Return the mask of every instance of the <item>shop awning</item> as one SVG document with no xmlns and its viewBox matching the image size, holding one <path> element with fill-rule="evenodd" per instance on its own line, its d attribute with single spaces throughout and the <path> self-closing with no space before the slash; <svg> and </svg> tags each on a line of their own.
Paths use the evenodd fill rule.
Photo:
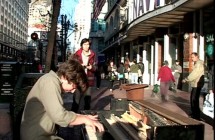
<svg viewBox="0 0 215 140">
<path fill-rule="evenodd" d="M 183 21 L 184 16 L 185 14 L 202 8 L 208 5 L 213 3 L 213 0 L 180 0 L 176 2 L 157 9 L 142 16 L 131 22 L 128 27 L 125 39 L 121 41 L 124 42 L 131 41 L 133 40 L 139 36 L 146 36 L 151 34 L 155 32 L 156 28 L 161 27 L 168 27 L 172 25 L 180 22 Z"/>
</svg>

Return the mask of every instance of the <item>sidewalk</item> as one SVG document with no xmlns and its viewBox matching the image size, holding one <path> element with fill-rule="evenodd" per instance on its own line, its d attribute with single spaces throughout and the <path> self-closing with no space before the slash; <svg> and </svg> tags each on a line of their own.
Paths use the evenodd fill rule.
<svg viewBox="0 0 215 140">
<path fill-rule="evenodd" d="M 144 93 L 144 99 L 142 100 L 146 100 L 159 105 L 174 112 L 185 116 L 188 117 L 189 112 L 190 108 L 189 99 L 189 93 L 182 91 L 177 92 L 176 94 L 170 91 L 169 92 L 169 101 L 165 103 L 161 103 L 158 93 L 155 97 L 151 97 L 152 91 L 152 87 L 148 86 L 150 87 L 145 88 Z M 117 87 L 117 83 L 115 84 L 115 88 L 112 93 L 109 91 L 108 86 L 108 81 L 104 80 L 102 80 L 101 87 L 100 89 L 93 88 L 92 100 L 91 107 L 92 110 L 109 110 L 110 108 L 110 104 L 111 98 L 117 98 L 121 99 L 122 98 L 126 98 L 126 91 L 124 90 L 119 90 Z M 11 129 L 10 121 L 10 117 L 8 113 L 9 109 L 8 109 L 7 105 L 0 105 L 0 136 L 8 133 Z M 200 121 L 205 125 L 204 138 L 206 140 L 213 140 L 214 136 L 214 131 L 212 126 L 213 122 L 213 119 L 211 119 L 204 115 L 200 117 L 204 120 Z M 200 103 L 202 109 L 203 100 L 204 99 L 200 98 Z"/>
<path fill-rule="evenodd" d="M 176 93 L 169 91 L 169 98 L 168 102 L 164 103 L 162 103 L 158 94 L 157 93 L 155 97 L 151 97 L 152 91 L 152 87 L 150 86 L 144 89 L 144 99 L 142 100 L 146 100 L 165 108 L 169 110 L 187 117 L 190 111 L 190 102 L 189 104 L 190 93 L 182 91 L 179 91 Z M 94 92 L 92 96 L 92 102 L 91 107 L 92 105 L 92 110 L 109 110 L 110 108 L 110 104 L 111 98 L 126 98 L 126 91 L 124 90 L 119 90 L 116 82 L 115 85 L 115 89 L 111 93 L 107 87 L 108 87 L 108 81 L 102 79 L 101 88 L 97 90 L 95 87 Z M 203 114 L 201 114 L 202 123 L 205 125 L 204 139 L 207 140 L 213 140 L 214 138 L 213 121 L 214 120 L 210 118 Z M 203 102 L 203 98 L 201 96 L 200 101 L 200 108 L 202 109 Z"/>
</svg>

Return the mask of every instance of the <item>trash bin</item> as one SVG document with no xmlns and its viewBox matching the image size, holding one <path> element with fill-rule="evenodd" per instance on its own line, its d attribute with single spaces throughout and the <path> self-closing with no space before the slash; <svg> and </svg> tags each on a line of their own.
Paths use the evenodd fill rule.
<svg viewBox="0 0 215 140">
<path fill-rule="evenodd" d="M 148 87 L 148 85 L 146 84 L 124 84 L 120 86 L 122 87 L 121 88 L 125 89 L 126 91 L 126 96 L 128 100 L 143 100 L 144 98 L 144 88 Z"/>
</svg>

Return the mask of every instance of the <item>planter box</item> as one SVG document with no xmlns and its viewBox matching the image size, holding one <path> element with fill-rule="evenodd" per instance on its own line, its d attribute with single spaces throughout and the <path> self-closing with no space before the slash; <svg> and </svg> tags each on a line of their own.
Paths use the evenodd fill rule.
<svg viewBox="0 0 215 140">
<path fill-rule="evenodd" d="M 126 91 L 126 96 L 128 100 L 143 100 L 144 98 L 144 88 L 148 87 L 148 85 L 144 84 L 124 84 L 120 86 L 122 87 L 121 88 L 125 89 Z"/>
</svg>

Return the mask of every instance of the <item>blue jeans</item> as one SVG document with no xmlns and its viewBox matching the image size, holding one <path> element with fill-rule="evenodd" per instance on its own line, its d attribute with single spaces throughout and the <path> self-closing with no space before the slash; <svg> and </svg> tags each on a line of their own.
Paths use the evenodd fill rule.
<svg viewBox="0 0 215 140">
<path fill-rule="evenodd" d="M 138 84 L 138 73 L 131 73 L 131 84 Z"/>
</svg>

